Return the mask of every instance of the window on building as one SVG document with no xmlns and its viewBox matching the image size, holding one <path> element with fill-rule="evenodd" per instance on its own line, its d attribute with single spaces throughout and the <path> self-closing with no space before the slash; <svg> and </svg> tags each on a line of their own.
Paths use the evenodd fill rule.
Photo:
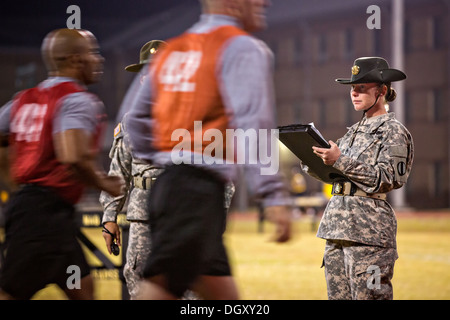
<svg viewBox="0 0 450 320">
<path fill-rule="evenodd" d="M 404 50 L 407 52 L 411 52 L 413 48 L 412 34 L 411 29 L 411 22 L 409 21 L 405 21 L 404 28 Z"/>
<path fill-rule="evenodd" d="M 373 29 L 375 30 L 371 30 L 373 45 L 373 55 L 376 56 L 382 56 L 382 32 L 381 30 Z"/>
<path fill-rule="evenodd" d="M 302 113 L 303 103 L 300 101 L 295 101 L 292 106 L 292 113 L 294 116 L 294 118 L 292 119 L 294 123 L 302 123 Z"/>
<path fill-rule="evenodd" d="M 344 32 L 344 59 L 347 60 L 352 60 L 354 57 L 354 35 L 352 30 L 350 29 L 346 29 Z"/>
<path fill-rule="evenodd" d="M 444 22 L 442 17 L 436 17 L 436 16 L 432 18 L 432 43 L 433 49 L 440 49 L 444 47 L 445 45 L 445 41 Z"/>
<path fill-rule="evenodd" d="M 319 63 L 323 63 L 327 61 L 328 57 L 327 39 L 326 34 L 320 34 L 318 37 L 318 53 L 317 58 Z"/>
<path fill-rule="evenodd" d="M 327 108 L 326 101 L 322 99 L 319 99 L 318 103 L 319 109 L 319 124 L 321 127 L 325 127 L 327 124 Z"/>
<path fill-rule="evenodd" d="M 278 52 L 279 46 L 278 42 L 274 40 L 267 40 L 266 42 L 269 47 L 273 53 L 274 55 L 274 67 L 277 68 L 280 66 L 280 56 Z"/>
<path fill-rule="evenodd" d="M 434 89 L 432 93 L 433 118 L 434 122 L 439 122 L 446 121 L 448 107 L 445 103 L 444 98 L 444 91 L 441 89 Z"/>
<path fill-rule="evenodd" d="M 292 52 L 292 57 L 293 65 L 296 66 L 300 66 L 302 61 L 303 50 L 303 46 L 302 39 L 300 35 L 298 35 L 293 39 Z"/>
<path fill-rule="evenodd" d="M 433 196 L 441 196 L 443 193 L 443 183 L 444 185 L 443 177 L 444 177 L 443 173 L 444 173 L 443 169 L 443 165 L 440 161 L 436 161 L 433 166 L 434 176 Z"/>
<path fill-rule="evenodd" d="M 355 121 L 355 112 L 353 104 L 351 100 L 347 97 L 345 99 L 346 101 L 345 105 L 346 107 L 345 118 L 346 124 L 344 124 L 348 127 L 352 125 Z"/>
<path fill-rule="evenodd" d="M 409 91 L 405 91 L 404 99 L 404 103 L 406 108 L 412 109 L 414 107 L 410 104 L 412 103 L 411 94 Z M 404 117 L 405 125 L 406 125 L 412 122 L 412 112 L 405 112 L 404 115 L 405 119 Z"/>
</svg>

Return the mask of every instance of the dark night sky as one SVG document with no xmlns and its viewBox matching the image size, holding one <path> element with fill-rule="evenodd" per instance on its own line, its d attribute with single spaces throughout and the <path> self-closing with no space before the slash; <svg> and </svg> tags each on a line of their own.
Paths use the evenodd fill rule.
<svg viewBox="0 0 450 320">
<path fill-rule="evenodd" d="M 81 27 L 91 30 L 98 36 L 100 41 L 115 32 L 139 20 L 169 9 L 182 3 L 190 3 L 194 6 L 198 5 L 198 0 L 44 0 L 3 0 L 0 4 L 0 47 L 38 46 L 47 32 L 56 28 L 66 27 L 66 22 L 70 15 L 66 11 L 69 5 L 78 5 L 81 10 Z"/>
<path fill-rule="evenodd" d="M 71 14 L 66 12 L 69 5 L 78 5 L 81 10 L 81 28 L 91 30 L 97 37 L 100 44 L 144 19 L 148 19 L 155 15 L 180 5 L 187 5 L 199 8 L 199 0 L 0 0 L 0 48 L 39 47 L 42 40 L 48 32 L 54 29 L 66 27 L 66 23 Z M 279 21 L 287 19 L 298 19 L 299 14 L 306 16 L 319 13 L 324 14 L 332 14 L 336 11 L 343 10 L 347 7 L 351 8 L 357 5 L 361 8 L 361 15 L 366 14 L 365 9 L 368 4 L 386 2 L 392 0 L 341 0 L 337 1 L 325 0 L 306 1 L 300 0 L 274 0 L 268 14 L 272 13 L 272 17 Z"/>
<path fill-rule="evenodd" d="M 181 3 L 194 2 L 190 0 L 39 0 L 3 0 L 0 5 L 0 18 L 13 17 L 30 18 L 38 16 L 45 17 L 54 17 L 62 14 L 64 17 L 66 9 L 69 5 L 78 5 L 82 10 L 82 14 L 90 18 L 94 17 L 113 18 L 121 14 L 125 14 L 131 18 L 140 17 L 150 12 L 158 12 L 177 5 Z"/>
</svg>

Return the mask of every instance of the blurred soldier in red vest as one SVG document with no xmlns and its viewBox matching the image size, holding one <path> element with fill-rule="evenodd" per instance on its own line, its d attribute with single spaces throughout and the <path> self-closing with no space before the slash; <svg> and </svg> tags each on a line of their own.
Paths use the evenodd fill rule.
<svg viewBox="0 0 450 320">
<path fill-rule="evenodd" d="M 36 292 L 50 283 L 57 283 L 71 299 L 93 299 L 93 287 L 90 270 L 76 237 L 76 225 L 74 221 L 74 206 L 82 196 L 85 186 L 91 186 L 115 195 L 120 195 L 123 184 L 118 177 L 109 177 L 96 166 L 95 161 L 99 146 L 100 133 L 105 116 L 102 102 L 94 95 L 87 92 L 86 86 L 98 81 L 103 72 L 103 58 L 99 53 L 97 41 L 93 34 L 85 30 L 59 29 L 49 33 L 42 43 L 42 55 L 50 77 L 36 87 L 18 93 L 13 100 L 1 109 L 0 135 L 9 135 L 8 144 L 11 176 L 18 189 L 6 205 L 6 255 L 0 278 L 0 298 L 30 299 Z M 79 271 L 80 280 L 69 283 L 68 278 L 75 271 Z"/>
</svg>

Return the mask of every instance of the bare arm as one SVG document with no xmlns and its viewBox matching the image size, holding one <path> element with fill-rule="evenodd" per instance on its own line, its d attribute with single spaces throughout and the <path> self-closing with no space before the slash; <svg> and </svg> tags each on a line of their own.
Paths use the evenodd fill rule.
<svg viewBox="0 0 450 320">
<path fill-rule="evenodd" d="M 107 192 L 113 196 L 118 196 L 122 194 L 122 189 L 123 183 L 121 179 L 117 177 L 109 176 L 96 165 L 94 153 L 89 149 L 91 138 L 84 130 L 78 129 L 71 129 L 56 133 L 53 135 L 56 157 L 61 163 L 70 165 L 81 181 L 90 186 Z"/>
</svg>

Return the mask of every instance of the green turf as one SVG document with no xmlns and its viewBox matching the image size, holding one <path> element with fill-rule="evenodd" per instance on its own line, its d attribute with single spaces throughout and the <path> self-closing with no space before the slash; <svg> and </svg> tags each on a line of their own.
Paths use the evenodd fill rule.
<svg viewBox="0 0 450 320">
<path fill-rule="evenodd" d="M 265 222 L 263 233 L 258 232 L 258 226 L 255 219 L 230 219 L 225 237 L 233 267 L 233 271 L 241 294 L 241 299 L 272 300 L 314 300 L 327 299 L 323 270 L 320 268 L 325 241 L 315 237 L 315 232 L 311 231 L 311 221 L 309 216 L 302 216 L 295 224 L 295 238 L 287 244 L 279 245 L 268 241 L 273 227 Z M 407 217 L 398 219 L 398 245 L 399 259 L 396 264 L 393 279 L 394 299 L 404 300 L 409 299 L 432 299 L 445 300 L 450 299 L 450 215 L 443 217 Z M 121 298 L 121 285 L 116 274 L 96 274 L 96 298 L 112 300 Z M 56 287 L 50 286 L 37 294 L 34 299 L 63 299 L 64 297 Z M 101 246 L 104 244 L 98 229 L 86 229 L 90 237 Z M 91 255 L 89 258 L 92 264 L 99 264 Z"/>
</svg>

